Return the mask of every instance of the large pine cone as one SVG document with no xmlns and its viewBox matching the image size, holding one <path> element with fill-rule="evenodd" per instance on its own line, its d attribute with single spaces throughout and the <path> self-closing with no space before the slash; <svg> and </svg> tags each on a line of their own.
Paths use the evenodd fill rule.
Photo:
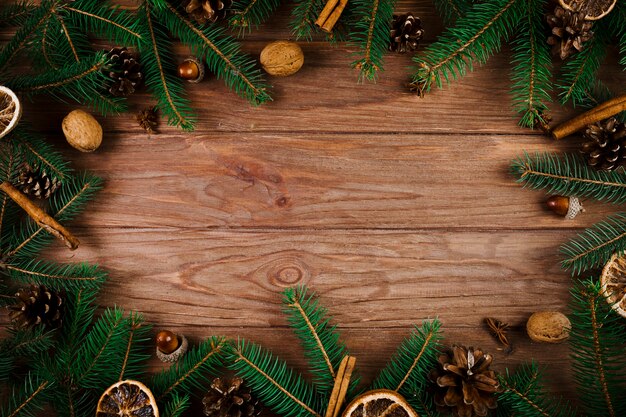
<svg viewBox="0 0 626 417">
<path fill-rule="evenodd" d="M 585 12 L 573 12 L 565 9 L 557 4 L 553 13 L 546 16 L 547 22 L 551 29 L 551 34 L 547 40 L 548 44 L 553 46 L 553 54 L 558 56 L 563 60 L 567 59 L 570 55 L 576 51 L 581 51 L 585 42 L 589 40 L 593 35 L 592 29 L 593 23 L 585 20 Z"/>
<path fill-rule="evenodd" d="M 48 199 L 61 185 L 61 183 L 57 177 L 51 176 L 44 170 L 35 170 L 28 164 L 24 164 L 20 169 L 19 175 L 16 183 L 16 187 L 25 194 L 40 199 Z"/>
<path fill-rule="evenodd" d="M 232 4 L 232 0 L 183 0 L 183 6 L 186 12 L 200 24 L 204 24 L 208 22 L 214 23 L 218 20 L 222 19 L 227 16 L 228 11 Z"/>
<path fill-rule="evenodd" d="M 21 289 L 16 293 L 15 297 L 17 301 L 14 305 L 9 306 L 9 315 L 14 324 L 18 328 L 30 328 L 41 325 L 53 328 L 59 326 L 62 318 L 63 300 L 64 293 L 58 293 L 48 289 L 43 285 L 32 285 L 26 289 Z"/>
<path fill-rule="evenodd" d="M 223 378 L 215 378 L 212 383 L 209 391 L 202 400 L 204 407 L 204 414 L 209 417 L 255 417 L 259 415 L 261 411 L 261 406 L 258 400 L 253 397 L 249 388 L 245 386 L 241 378 L 233 378 L 231 381 Z"/>
<path fill-rule="evenodd" d="M 389 50 L 398 52 L 399 53 L 411 52 L 416 50 L 420 41 L 424 34 L 424 29 L 422 28 L 420 18 L 415 16 L 411 13 L 408 13 L 400 15 L 393 15 L 392 27 L 390 33 L 390 39 Z"/>
<path fill-rule="evenodd" d="M 114 48 L 109 51 L 107 55 L 109 65 L 106 72 L 108 76 L 112 79 L 112 83 L 108 91 L 115 96 L 127 96 L 133 94 L 143 81 L 144 76 L 142 70 L 142 66 L 135 56 L 125 47 L 120 48 Z"/>
<path fill-rule="evenodd" d="M 614 116 L 610 118 L 588 126 L 582 136 L 586 139 L 581 151 L 585 156 L 589 165 L 598 170 L 613 170 L 626 163 L 626 125 L 618 121 Z"/>
<path fill-rule="evenodd" d="M 497 405 L 497 399 L 493 394 L 499 390 L 499 384 L 495 372 L 489 369 L 492 359 L 491 355 L 483 353 L 481 349 L 467 348 L 463 346 L 453 345 L 451 349 L 443 353 L 439 358 L 439 366 L 431 372 L 430 376 L 432 383 L 436 384 L 435 403 L 441 412 L 450 411 L 460 417 L 486 416 L 490 409 L 495 409 Z"/>
</svg>

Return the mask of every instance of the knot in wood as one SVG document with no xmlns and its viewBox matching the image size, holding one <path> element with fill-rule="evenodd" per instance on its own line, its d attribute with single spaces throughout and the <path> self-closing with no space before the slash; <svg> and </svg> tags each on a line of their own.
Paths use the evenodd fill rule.
<svg viewBox="0 0 626 417">
<path fill-rule="evenodd" d="M 274 285 L 280 286 L 282 287 L 291 286 L 302 283 L 306 283 L 310 277 L 310 274 L 308 266 L 298 259 L 288 258 L 282 258 L 275 261 L 272 266 L 268 270 L 268 280 Z"/>
</svg>

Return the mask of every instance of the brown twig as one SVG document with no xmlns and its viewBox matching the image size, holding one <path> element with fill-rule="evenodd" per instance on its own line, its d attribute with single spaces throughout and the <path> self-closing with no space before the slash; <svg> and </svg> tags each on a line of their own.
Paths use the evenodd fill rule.
<svg viewBox="0 0 626 417">
<path fill-rule="evenodd" d="M 348 388 L 350 384 L 351 376 L 355 368 L 356 362 L 356 358 L 351 356 L 345 356 L 341 362 L 335 378 L 335 383 L 329 399 L 328 406 L 326 412 L 325 417 L 337 417 L 341 409 L 347 393 Z"/>
<path fill-rule="evenodd" d="M 18 190 L 10 183 L 5 181 L 0 186 L 0 190 L 4 192 L 30 216 L 38 225 L 51 234 L 63 241 L 70 250 L 75 250 L 79 245 L 79 240 L 56 220 L 45 212 L 26 197 L 23 193 Z"/>
<path fill-rule="evenodd" d="M 344 9 L 348 2 L 348 0 L 328 0 L 325 6 L 315 22 L 315 25 L 319 27 L 323 31 L 330 33 L 335 25 L 338 21 Z"/>
<path fill-rule="evenodd" d="M 587 126 L 616 115 L 626 110 L 626 95 L 622 95 L 605 102 L 588 111 L 581 114 L 553 128 L 551 133 L 554 140 L 558 140 L 566 137 L 574 133 L 583 129 Z"/>
</svg>

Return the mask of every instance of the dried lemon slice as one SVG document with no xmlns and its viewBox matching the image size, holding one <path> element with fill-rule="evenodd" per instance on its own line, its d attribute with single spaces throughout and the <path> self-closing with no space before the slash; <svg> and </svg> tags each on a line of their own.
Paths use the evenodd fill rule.
<svg viewBox="0 0 626 417">
<path fill-rule="evenodd" d="M 390 390 L 380 389 L 367 392 L 357 397 L 346 407 L 342 417 L 419 417 L 418 415 L 402 396 L 396 392 Z"/>
<path fill-rule="evenodd" d="M 608 263 L 604 266 L 600 280 L 602 287 L 602 291 L 608 302 L 617 313 L 626 318 L 626 253 L 619 253 L 612 256 Z"/>
<path fill-rule="evenodd" d="M 108 388 L 102 395 L 97 406 L 96 417 L 159 417 L 159 414 L 155 399 L 151 391 L 145 385 L 140 382 L 132 380 L 125 380 L 117 383 Z"/>
<path fill-rule="evenodd" d="M 577 12 L 582 11 L 585 15 L 585 20 L 593 21 L 594 20 L 598 20 L 604 17 L 610 13 L 618 0 L 559 0 L 560 5 L 565 9 L 571 12 Z"/>
<path fill-rule="evenodd" d="M 6 136 L 17 124 L 21 116 L 21 105 L 19 100 L 13 91 L 6 87 L 0 86 L 0 138 Z"/>
</svg>

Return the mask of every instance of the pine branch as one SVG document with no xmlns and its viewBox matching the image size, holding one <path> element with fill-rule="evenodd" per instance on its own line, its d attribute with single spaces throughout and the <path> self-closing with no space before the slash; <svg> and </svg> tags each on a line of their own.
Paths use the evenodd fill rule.
<svg viewBox="0 0 626 417">
<path fill-rule="evenodd" d="M 285 307 L 285 311 L 288 316 L 290 325 L 300 340 L 309 363 L 310 370 L 313 376 L 316 389 L 322 394 L 329 394 L 335 384 L 336 372 L 344 356 L 349 354 L 344 344 L 339 341 L 339 335 L 335 326 L 331 325 L 325 308 L 319 306 L 314 294 L 308 294 L 305 287 L 286 289 L 283 294 L 283 303 Z M 358 379 L 351 380 L 351 389 L 355 388 Z"/>
<path fill-rule="evenodd" d="M 592 108 L 598 106 L 598 105 L 616 97 L 616 95 L 612 92 L 609 89 L 601 80 L 597 79 L 587 88 L 586 94 L 586 98 L 580 104 L 581 107 L 586 108 Z M 620 122 L 626 123 L 626 111 L 625 111 L 615 116 Z"/>
<path fill-rule="evenodd" d="M 208 68 L 218 78 L 223 79 L 226 85 L 240 96 L 256 105 L 271 100 L 261 73 L 256 66 L 256 62 L 241 51 L 239 43 L 231 37 L 227 36 L 222 28 L 216 25 L 200 28 L 186 17 L 175 7 L 165 0 L 161 0 L 165 6 L 159 16 L 171 32 L 177 36 L 182 42 L 190 48 L 195 55 L 203 56 Z"/>
<path fill-rule="evenodd" d="M 540 372 L 536 364 L 532 363 L 522 365 L 512 376 L 507 368 L 506 375 L 501 375 L 499 379 L 503 391 L 497 394 L 498 398 L 498 410 L 502 409 L 509 410 L 509 414 L 505 411 L 503 415 L 509 415 L 529 417 L 574 417 L 578 414 L 571 407 L 568 402 L 549 397 L 545 393 L 542 385 Z"/>
<path fill-rule="evenodd" d="M 67 290 L 83 288 L 97 288 L 105 281 L 107 274 L 97 266 L 84 263 L 78 264 L 61 265 L 47 261 L 40 261 L 33 259 L 24 258 L 13 263 L 10 262 L 4 265 L 10 276 L 14 282 L 26 284 L 34 283 L 46 285 L 47 287 L 59 290 L 63 289 Z"/>
<path fill-rule="evenodd" d="M 26 377 L 24 382 L 24 386 L 19 389 L 19 391 L 15 391 L 8 398 L 8 403 L 3 406 L 0 410 L 0 414 L 4 417 L 35 417 L 37 412 L 41 411 L 42 407 L 43 398 L 47 391 L 49 391 L 53 385 L 50 381 L 42 380 L 36 376 L 29 373 Z"/>
<path fill-rule="evenodd" d="M 325 405 L 321 398 L 312 386 L 303 379 L 301 375 L 288 368 L 287 364 L 255 344 L 240 340 L 235 346 L 231 346 L 226 356 L 228 366 L 244 379 L 261 401 L 276 413 L 285 417 L 320 417 Z"/>
<path fill-rule="evenodd" d="M 181 417 L 184 412 L 188 409 L 191 404 L 189 396 L 185 395 L 181 396 L 177 394 L 173 394 L 171 399 L 167 403 L 164 409 L 161 414 L 161 416 L 166 417 Z"/>
<path fill-rule="evenodd" d="M 183 392 L 187 392 L 193 388 L 202 389 L 208 385 L 210 376 L 215 375 L 216 370 L 222 363 L 226 341 L 219 337 L 211 337 L 194 348 L 189 350 L 176 364 L 154 376 L 151 386 L 157 401 L 162 401 L 176 394 Z"/>
<path fill-rule="evenodd" d="M 321 0 L 296 0 L 291 13 L 291 20 L 290 25 L 291 31 L 296 40 L 303 39 L 311 41 L 314 33 L 318 31 L 318 30 L 314 23 L 324 7 L 325 3 Z"/>
<path fill-rule="evenodd" d="M 126 348 L 124 350 L 124 357 L 120 367 L 121 369 L 118 379 L 120 380 L 140 378 L 144 373 L 151 355 L 147 353 L 147 345 L 150 340 L 150 333 L 152 326 L 145 323 L 142 315 L 131 312 L 128 317 L 129 327 L 128 333 L 125 339 Z"/>
<path fill-rule="evenodd" d="M 419 401 L 413 401 L 412 397 L 420 398 L 424 396 L 428 381 L 428 374 L 434 366 L 440 351 L 440 342 L 442 338 L 440 331 L 441 324 L 437 319 L 430 321 L 424 321 L 421 327 L 416 327 L 409 337 L 404 340 L 389 362 L 372 384 L 372 389 L 393 389 L 406 397 L 416 409 L 417 413 L 424 413 L 428 410 Z"/>
<path fill-rule="evenodd" d="M 30 14 L 34 11 L 36 6 L 29 0 L 23 0 L 18 2 L 4 6 L 0 11 L 0 27 L 11 26 L 19 27 L 25 24 Z"/>
<path fill-rule="evenodd" d="M 580 156 L 573 154 L 566 154 L 562 157 L 549 153 L 538 154 L 532 157 L 527 154 L 513 161 L 511 167 L 512 174 L 517 177 L 519 182 L 528 187 L 535 189 L 545 189 L 549 193 L 562 195 L 592 198 L 601 201 L 606 201 L 618 204 L 626 202 L 626 177 L 621 169 L 614 171 L 597 171 L 589 167 Z"/>
<path fill-rule="evenodd" d="M 354 0 L 352 7 L 356 20 L 351 29 L 350 38 L 353 45 L 359 49 L 358 54 L 363 56 L 351 65 L 359 70 L 359 81 L 366 79 L 371 81 L 375 80 L 379 70 L 382 70 L 383 64 L 383 58 L 388 49 L 389 41 L 389 33 L 395 5 L 395 0 Z"/>
<path fill-rule="evenodd" d="M 536 125 L 547 123 L 543 116 L 548 108 L 547 103 L 551 102 L 550 92 L 552 88 L 551 75 L 551 58 L 543 21 L 546 0 L 525 0 L 526 14 L 521 20 L 513 46 L 513 53 L 512 90 L 515 110 L 522 115 L 519 125 L 532 128 Z"/>
<path fill-rule="evenodd" d="M 70 367 L 77 350 L 81 348 L 81 344 L 93 321 L 96 308 L 95 300 L 100 288 L 84 288 L 67 292 L 65 299 L 65 318 L 62 323 L 60 334 L 61 339 L 58 345 L 65 347 L 61 352 L 65 352 L 67 357 L 66 365 Z"/>
<path fill-rule="evenodd" d="M 159 22 L 155 15 L 150 1 L 145 0 L 138 12 L 139 24 L 138 30 L 144 40 L 141 45 L 140 50 L 145 74 L 145 83 L 147 87 L 158 101 L 158 107 L 168 119 L 168 125 L 177 126 L 188 131 L 192 130 L 195 122 L 195 117 L 192 113 L 189 101 L 186 97 L 183 86 L 183 81 L 175 75 L 176 69 L 172 52 L 172 43 L 164 28 Z"/>
<path fill-rule="evenodd" d="M 267 20 L 280 4 L 280 0 L 235 0 L 232 7 L 232 16 L 229 20 L 229 25 L 233 27 L 239 28 L 241 33 L 251 30 L 253 26 L 258 26 Z"/>
<path fill-rule="evenodd" d="M 626 375 L 626 357 L 624 347 L 626 343 L 626 336 L 623 325 L 623 319 L 610 309 L 601 292 L 601 284 L 590 281 L 577 283 L 571 291 L 572 295 L 570 320 L 572 324 L 569 341 L 574 362 L 573 368 L 579 391 L 581 403 L 589 415 L 613 417 L 626 415 L 626 398 L 624 398 Z"/>
<path fill-rule="evenodd" d="M 440 15 L 446 24 L 447 25 L 451 25 L 455 21 L 460 18 L 466 15 L 469 10 L 472 6 L 472 0 L 435 0 L 434 3 L 439 15 Z"/>
<path fill-rule="evenodd" d="M 0 341 L 0 382 L 8 382 L 11 377 L 11 372 L 13 371 L 15 360 L 20 357 L 35 357 L 53 346 L 52 334 L 54 333 L 43 328 L 38 328 L 30 330 L 17 330 L 10 328 L 9 330 L 10 336 Z"/>
<path fill-rule="evenodd" d="M 413 83 L 419 91 L 430 91 L 433 82 L 439 87 L 451 80 L 464 75 L 468 69 L 473 71 L 473 62 L 484 64 L 492 54 L 500 50 L 503 39 L 508 39 L 524 15 L 524 0 L 490 0 L 484 3 L 476 3 L 463 18 L 458 19 L 454 27 L 446 29 L 436 42 L 430 45 L 421 55 L 414 58 L 418 68 L 413 77 Z"/>
<path fill-rule="evenodd" d="M 19 156 L 20 160 L 27 163 L 35 170 L 44 172 L 55 177 L 63 184 L 72 171 L 68 164 L 63 158 L 60 152 L 54 149 L 50 144 L 37 134 L 32 132 L 25 122 L 21 122 L 9 136 L 11 142 L 16 148 L 16 152 Z"/>
</svg>

